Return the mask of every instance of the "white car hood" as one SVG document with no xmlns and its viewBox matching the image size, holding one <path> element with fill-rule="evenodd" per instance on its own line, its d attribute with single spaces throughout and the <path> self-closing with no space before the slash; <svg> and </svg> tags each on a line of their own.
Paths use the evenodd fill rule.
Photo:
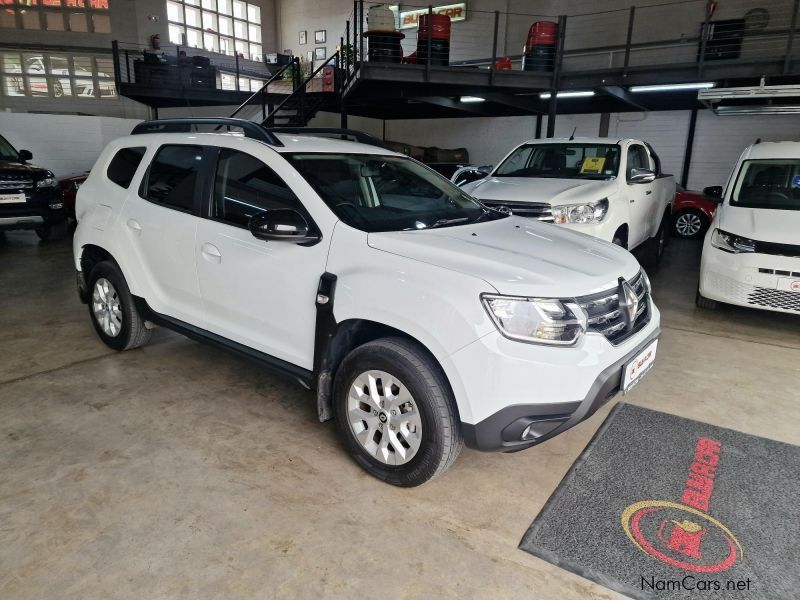
<svg viewBox="0 0 800 600">
<path fill-rule="evenodd" d="M 515 202 L 543 202 L 553 205 L 592 202 L 606 197 L 616 192 L 616 186 L 613 180 L 591 180 L 544 178 L 500 177 L 492 177 L 481 180 L 463 188 L 466 192 L 479 199 Z"/>
<path fill-rule="evenodd" d="M 640 267 L 635 258 L 625 250 L 599 239 L 548 224 L 514 216 L 489 222 L 427 230 L 369 233 L 368 244 L 374 248 L 480 278 L 488 283 L 501 293 L 510 295 L 552 297 L 576 297 L 603 291 L 615 286 L 620 276 L 630 279 L 638 273 Z"/>
<path fill-rule="evenodd" d="M 728 204 L 722 208 L 718 224 L 719 228 L 729 233 L 760 241 L 787 244 L 800 245 L 800 211 L 792 210 L 756 209 L 732 206 Z"/>
</svg>

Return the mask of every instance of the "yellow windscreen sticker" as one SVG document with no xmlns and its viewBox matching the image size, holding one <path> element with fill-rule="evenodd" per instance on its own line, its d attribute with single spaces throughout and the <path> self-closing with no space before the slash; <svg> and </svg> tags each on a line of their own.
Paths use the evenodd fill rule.
<svg viewBox="0 0 800 600">
<path fill-rule="evenodd" d="M 602 172 L 606 158 L 603 157 L 588 157 L 584 159 L 580 172 L 582 173 L 597 174 L 603 173 Z"/>
</svg>

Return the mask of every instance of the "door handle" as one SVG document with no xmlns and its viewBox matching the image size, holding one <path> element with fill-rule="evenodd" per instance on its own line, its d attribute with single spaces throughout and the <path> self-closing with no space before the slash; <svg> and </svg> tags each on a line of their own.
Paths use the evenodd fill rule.
<svg viewBox="0 0 800 600">
<path fill-rule="evenodd" d="M 652 190 L 646 190 L 645 193 L 645 195 L 650 195 L 652 194 Z"/>
<path fill-rule="evenodd" d="M 129 219 L 127 222 L 127 226 L 137 234 L 141 234 L 142 228 L 139 222 L 134 219 Z"/>
<path fill-rule="evenodd" d="M 209 262 L 217 264 L 221 263 L 222 255 L 218 248 L 212 244 L 206 242 L 201 245 L 201 252 L 204 258 Z"/>
</svg>

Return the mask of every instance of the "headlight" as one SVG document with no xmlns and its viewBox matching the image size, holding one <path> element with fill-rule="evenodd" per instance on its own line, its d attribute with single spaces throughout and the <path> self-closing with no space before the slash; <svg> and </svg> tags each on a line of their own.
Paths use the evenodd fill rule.
<svg viewBox="0 0 800 600">
<path fill-rule="evenodd" d="M 651 283 L 648 276 L 644 270 L 642 268 L 641 273 L 642 280 L 644 287 L 644 288 L 647 294 L 650 294 L 652 291 Z"/>
<path fill-rule="evenodd" d="M 36 184 L 36 188 L 50 187 L 54 187 L 57 183 L 55 177 L 48 177 L 38 181 Z"/>
<path fill-rule="evenodd" d="M 498 329 L 505 337 L 519 341 L 552 345 L 573 345 L 587 329 L 587 315 L 577 304 L 556 299 L 544 299 L 483 294 L 481 298 L 485 308 Z"/>
<path fill-rule="evenodd" d="M 755 241 L 750 239 L 732 234 L 719 229 L 715 229 L 712 234 L 711 241 L 712 246 L 721 250 L 732 253 L 750 253 L 755 252 Z"/>
<path fill-rule="evenodd" d="M 572 205 L 563 205 L 551 207 L 555 224 L 576 223 L 596 223 L 602 221 L 608 210 L 609 202 L 607 198 L 589 204 Z"/>
</svg>

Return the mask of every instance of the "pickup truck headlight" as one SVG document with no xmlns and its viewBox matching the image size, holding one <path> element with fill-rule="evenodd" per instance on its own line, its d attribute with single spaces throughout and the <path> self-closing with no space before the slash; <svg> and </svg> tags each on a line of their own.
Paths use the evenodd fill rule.
<svg viewBox="0 0 800 600">
<path fill-rule="evenodd" d="M 609 199 L 605 198 L 601 200 L 593 203 L 573 205 L 561 205 L 552 207 L 552 215 L 556 224 L 575 223 L 596 223 L 602 221 L 608 211 L 609 205 Z"/>
<path fill-rule="evenodd" d="M 485 308 L 500 332 L 507 338 L 523 342 L 562 346 L 573 345 L 586 332 L 587 322 L 587 315 L 577 304 L 557 299 L 545 299 L 483 294 L 481 298 Z"/>
<path fill-rule="evenodd" d="M 48 177 L 37 181 L 36 186 L 37 188 L 52 187 L 56 186 L 57 183 L 55 177 Z"/>
<path fill-rule="evenodd" d="M 715 229 L 712 234 L 711 241 L 712 246 L 729 253 L 750 253 L 755 252 L 755 241 L 744 237 L 729 233 L 719 229 Z"/>
</svg>

